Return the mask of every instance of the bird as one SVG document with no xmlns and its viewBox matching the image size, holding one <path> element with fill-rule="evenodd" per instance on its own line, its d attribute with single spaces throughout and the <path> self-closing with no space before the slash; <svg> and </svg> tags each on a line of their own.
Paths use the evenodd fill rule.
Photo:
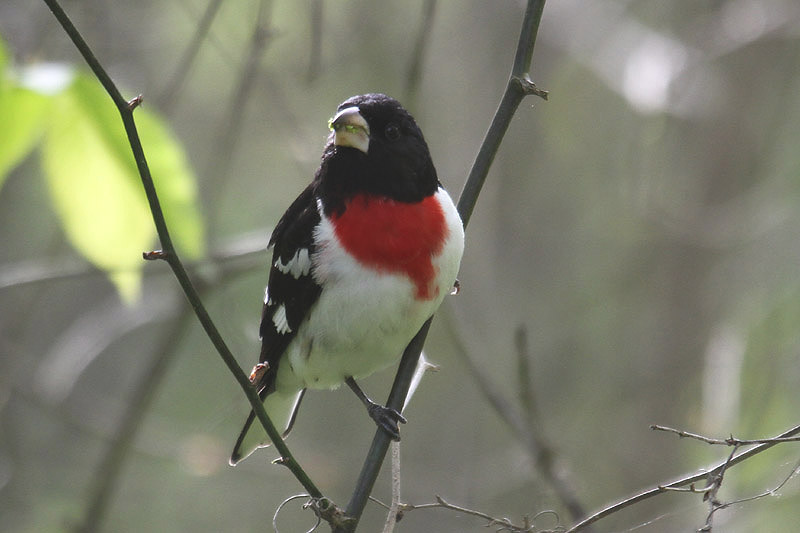
<svg viewBox="0 0 800 533">
<path fill-rule="evenodd" d="M 306 389 L 336 389 L 345 382 L 367 408 L 369 416 L 395 440 L 400 440 L 398 424 L 407 422 L 399 412 L 371 401 L 355 381 L 395 363 L 426 320 L 431 317 L 455 285 L 464 247 L 463 223 L 451 198 L 440 183 L 426 141 L 413 116 L 396 100 L 379 92 L 350 97 L 340 104 L 328 124 L 330 132 L 313 180 L 290 205 L 275 227 L 267 248 L 272 254 L 260 325 L 261 351 L 250 378 L 276 428 L 286 437 L 293 425 Z M 237 440 L 229 462 L 234 466 L 254 451 L 271 443 L 252 410 Z"/>
</svg>

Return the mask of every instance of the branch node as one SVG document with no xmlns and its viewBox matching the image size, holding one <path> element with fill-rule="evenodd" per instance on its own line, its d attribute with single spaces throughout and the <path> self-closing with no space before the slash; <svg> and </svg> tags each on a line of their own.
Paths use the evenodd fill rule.
<svg viewBox="0 0 800 533">
<path fill-rule="evenodd" d="M 148 261 L 159 260 L 167 260 L 169 254 L 165 251 L 161 250 L 153 250 L 155 251 L 143 252 L 143 259 Z"/>
<path fill-rule="evenodd" d="M 129 110 L 130 111 L 132 111 L 136 108 L 142 103 L 144 98 L 142 94 L 140 94 L 135 97 L 127 102 L 127 106 Z"/>
<path fill-rule="evenodd" d="M 330 524 L 332 531 L 337 531 L 341 530 L 350 531 L 357 521 L 356 519 L 347 515 L 332 501 L 324 496 L 319 498 L 313 498 L 307 503 L 305 507 L 309 507 L 323 520 Z"/>
<path fill-rule="evenodd" d="M 539 97 L 546 101 L 548 100 L 549 91 L 538 88 L 534 82 L 530 78 L 528 74 L 523 74 L 525 75 L 512 77 L 512 81 L 517 85 L 524 95 L 534 95 Z"/>
</svg>

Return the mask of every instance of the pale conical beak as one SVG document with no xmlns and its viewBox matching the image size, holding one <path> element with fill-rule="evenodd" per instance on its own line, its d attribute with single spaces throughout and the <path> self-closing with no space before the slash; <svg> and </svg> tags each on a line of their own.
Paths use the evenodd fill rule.
<svg viewBox="0 0 800 533">
<path fill-rule="evenodd" d="M 366 121 L 361 114 L 358 107 L 349 107 L 338 112 L 329 122 L 329 127 L 334 133 L 334 144 L 337 146 L 356 148 L 364 153 L 368 153 L 369 143 L 369 127 Z"/>
</svg>

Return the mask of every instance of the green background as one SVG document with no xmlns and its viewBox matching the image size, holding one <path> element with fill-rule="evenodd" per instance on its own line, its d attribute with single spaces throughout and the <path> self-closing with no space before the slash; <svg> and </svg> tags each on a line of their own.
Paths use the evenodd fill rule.
<svg viewBox="0 0 800 533">
<path fill-rule="evenodd" d="M 672 1 L 551 0 L 545 8 L 531 76 L 551 99 L 526 98 L 510 125 L 468 229 L 459 295 L 448 299 L 434 323 L 425 353 L 441 370 L 425 378 L 407 410 L 401 449 L 403 500 L 420 505 L 436 497 L 515 522 L 553 508 L 565 526 L 574 523 L 526 447 L 493 409 L 464 359 L 468 355 L 481 375 L 520 411 L 520 367 L 514 332 L 525 330 L 537 425 L 556 456 L 555 464 L 587 511 L 724 460 L 730 450 L 648 430 L 654 422 L 716 437 L 766 438 L 798 424 L 800 408 L 800 35 L 800 11 L 793 0 Z M 186 307 L 166 264 L 139 260 L 157 242 L 112 109 L 43 1 L 4 0 L 0 5 L 3 74 L 0 86 L 0 497 L 0 531 L 62 531 L 82 520 L 101 461 L 154 360 L 161 358 L 155 392 L 109 500 L 103 531 L 269 531 L 276 507 L 302 489 L 267 449 L 231 469 L 226 460 L 247 408 L 243 395 Z M 417 83 L 408 77 L 426 3 L 359 0 L 224 1 L 183 83 L 169 95 L 207 4 L 196 0 L 122 2 L 64 1 L 64 7 L 127 98 L 145 95 L 136 116 L 180 254 L 189 261 L 212 317 L 245 370 L 258 354 L 257 326 L 269 259 L 263 251 L 273 224 L 314 174 L 336 104 L 353 94 L 381 90 L 406 103 L 425 133 L 442 183 L 457 197 L 508 79 L 524 7 L 518 1 L 437 1 Z M 288 444 L 320 488 L 339 505 L 345 506 L 374 430 L 352 393 L 309 392 Z M 597 531 L 690 531 L 703 526 L 709 508 L 699 495 L 669 493 L 599 521 Z M 800 519 L 800 484 L 793 478 L 775 496 L 731 506 L 713 517 L 716 531 L 788 531 Z M 789 442 L 729 471 L 717 498 L 731 502 L 778 486 L 798 463 L 797 445 Z M 439 509 L 407 512 L 396 531 L 482 532 L 486 521 Z M 77 81 L 46 94 L 30 72 L 54 62 L 68 67 Z M 288 504 L 277 519 L 281 531 L 302 531 L 315 522 L 298 504 Z M 368 394 L 383 400 L 394 372 L 385 370 L 362 383 Z M 362 530 L 379 532 L 385 512 L 370 503 Z M 268 30 L 254 59 L 250 52 L 258 20 Z M 385 468 L 373 495 L 390 500 Z M 543 529 L 556 525 L 549 515 L 536 522 Z"/>
</svg>

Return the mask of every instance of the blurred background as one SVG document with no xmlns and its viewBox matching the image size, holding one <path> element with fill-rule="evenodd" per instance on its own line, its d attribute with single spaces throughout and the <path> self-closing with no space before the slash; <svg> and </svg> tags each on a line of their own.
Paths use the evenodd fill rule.
<svg viewBox="0 0 800 533">
<path fill-rule="evenodd" d="M 552 0 L 546 4 L 530 75 L 551 99 L 528 98 L 519 106 L 469 225 L 459 295 L 448 299 L 435 321 L 425 351 L 440 371 L 427 375 L 408 408 L 401 449 L 403 501 L 421 505 L 436 497 L 520 524 L 545 509 L 557 512 L 534 521 L 540 530 L 575 523 L 566 499 L 588 513 L 629 495 L 724 461 L 731 450 L 649 430 L 654 422 L 716 437 L 767 438 L 799 424 L 800 398 L 800 5 L 794 0 Z M 217 0 L 63 1 L 64 7 L 127 98 L 144 94 L 144 110 L 162 119 L 184 152 L 196 184 L 200 254 L 191 267 L 212 317 L 245 370 L 253 366 L 258 350 L 257 330 L 268 262 L 264 249 L 273 224 L 314 174 L 327 134 L 326 122 L 345 97 L 374 90 L 394 95 L 409 108 L 426 134 L 442 183 L 457 197 L 506 84 L 524 10 L 521 1 Z M 248 407 L 241 391 L 191 314 L 166 263 L 141 264 L 141 289 L 122 296 L 115 282 L 68 239 L 39 150 L 33 150 L 8 172 L 0 198 L 0 531 L 61 531 L 90 523 L 105 531 L 271 531 L 272 515 L 283 500 L 303 490 L 268 448 L 231 469 L 226 461 Z M 339 505 L 346 505 L 375 428 L 349 390 L 310 392 L 288 444 L 320 488 Z M 11 66 L 19 71 L 52 63 L 87 69 L 43 2 L 4 0 L 0 5 L 0 31 Z M 703 526 L 710 508 L 699 495 L 677 493 L 660 496 L 599 521 L 595 531 L 691 531 Z M 792 531 L 800 518 L 800 481 L 790 478 L 775 495 L 735 505 L 714 514 L 715 531 Z M 796 469 L 800 452 L 789 442 L 728 471 L 717 498 L 730 502 L 775 489 Z M 435 508 L 407 512 L 397 531 L 483 532 L 485 520 Z M 315 521 L 298 500 L 283 507 L 276 521 L 281 532 L 306 531 Z M 386 370 L 361 383 L 371 397 L 385 399 L 395 372 Z M 370 503 L 359 531 L 379 531 L 386 511 Z M 390 500 L 387 467 L 373 496 Z M 487 389 L 509 407 L 499 413 L 488 399 Z M 156 186 L 169 187 L 170 176 L 155 176 Z"/>
</svg>

